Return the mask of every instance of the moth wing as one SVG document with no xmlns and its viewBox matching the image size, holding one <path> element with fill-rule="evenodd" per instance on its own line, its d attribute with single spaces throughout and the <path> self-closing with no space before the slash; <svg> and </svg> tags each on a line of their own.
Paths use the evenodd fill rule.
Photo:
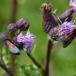
<svg viewBox="0 0 76 76">
<path fill-rule="evenodd" d="M 69 34 L 71 35 L 67 35 L 67 38 L 63 37 L 65 38 L 59 38 L 59 39 L 61 42 L 64 48 L 65 48 L 73 41 L 76 36 L 76 30 L 74 30 L 74 31 Z"/>
<path fill-rule="evenodd" d="M 9 48 L 9 49 L 12 54 L 19 54 L 20 52 L 20 50 L 13 44 L 12 43 L 12 48 Z"/>
<path fill-rule="evenodd" d="M 8 40 L 6 40 L 6 43 L 9 48 L 9 51 L 13 54 L 19 54 L 20 52 L 20 51 L 13 43 Z"/>
</svg>

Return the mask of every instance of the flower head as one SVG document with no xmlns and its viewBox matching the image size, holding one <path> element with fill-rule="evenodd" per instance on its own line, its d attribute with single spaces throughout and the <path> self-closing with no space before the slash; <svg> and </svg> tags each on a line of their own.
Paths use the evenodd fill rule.
<svg viewBox="0 0 76 76">
<path fill-rule="evenodd" d="M 67 47 L 74 39 L 76 36 L 76 30 L 75 25 L 71 24 L 73 23 L 67 22 L 63 22 L 65 23 L 61 23 L 63 24 L 52 29 L 49 33 L 50 38 L 54 40 L 62 42 L 63 46 L 63 47 Z"/>
<path fill-rule="evenodd" d="M 60 27 L 59 25 L 58 32 L 58 36 L 61 37 L 68 34 L 74 30 L 74 25 L 70 22 L 64 22 Z"/>
<path fill-rule="evenodd" d="M 67 35 L 74 30 L 74 25 L 72 23 L 68 22 L 66 22 L 62 23 L 60 26 L 54 27 L 54 28 L 50 30 L 49 35 L 49 37 L 50 35 L 52 39 L 57 40 L 59 38 L 64 38 L 65 35 Z"/>
<path fill-rule="evenodd" d="M 29 50 L 33 47 L 34 43 L 34 37 L 30 32 L 26 32 L 28 33 L 24 36 L 24 34 L 23 36 L 21 32 L 17 37 L 17 42 L 22 43 L 23 43 L 23 47 L 24 51 L 28 51 Z"/>
</svg>

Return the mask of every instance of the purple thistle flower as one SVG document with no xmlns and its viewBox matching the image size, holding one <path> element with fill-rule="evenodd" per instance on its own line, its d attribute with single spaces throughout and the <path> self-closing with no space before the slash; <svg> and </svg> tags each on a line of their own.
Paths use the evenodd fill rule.
<svg viewBox="0 0 76 76">
<path fill-rule="evenodd" d="M 22 43 L 23 43 L 23 47 L 24 51 L 31 51 L 29 50 L 33 47 L 34 43 L 34 36 L 29 32 L 27 32 L 27 33 L 24 37 L 24 34 L 23 36 L 21 32 L 17 37 L 17 42 Z"/>
<path fill-rule="evenodd" d="M 58 32 L 57 33 L 59 37 L 61 37 L 68 34 L 73 31 L 75 26 L 70 22 L 64 22 L 60 27 L 59 25 Z"/>
<path fill-rule="evenodd" d="M 54 40 L 62 42 L 63 46 L 63 47 L 67 47 L 74 39 L 76 36 L 76 26 L 74 25 L 70 22 L 63 22 L 65 23 L 61 23 L 63 24 L 52 29 L 49 33 L 49 37 Z"/>
</svg>

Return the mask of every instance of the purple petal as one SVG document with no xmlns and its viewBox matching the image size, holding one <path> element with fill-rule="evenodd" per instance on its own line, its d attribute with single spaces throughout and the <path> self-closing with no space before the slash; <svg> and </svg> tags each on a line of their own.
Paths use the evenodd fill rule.
<svg viewBox="0 0 76 76">
<path fill-rule="evenodd" d="M 24 37 L 21 32 L 17 37 L 17 42 L 19 42 L 20 44 L 20 42 L 24 43 Z"/>
<path fill-rule="evenodd" d="M 70 22 L 65 22 L 60 26 L 59 27 L 58 32 L 58 36 L 62 36 L 67 34 L 73 31 L 74 29 L 74 25 Z"/>
<path fill-rule="evenodd" d="M 28 49 L 32 48 L 32 47 L 34 43 L 34 36 L 29 32 L 28 31 L 24 39 L 25 43 L 24 41 L 24 48 Z"/>
</svg>

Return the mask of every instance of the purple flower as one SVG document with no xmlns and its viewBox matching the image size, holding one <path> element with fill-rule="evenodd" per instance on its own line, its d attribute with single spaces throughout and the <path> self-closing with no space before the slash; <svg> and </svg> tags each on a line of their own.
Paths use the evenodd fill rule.
<svg viewBox="0 0 76 76">
<path fill-rule="evenodd" d="M 23 47 L 24 51 L 28 51 L 29 50 L 33 47 L 34 43 L 34 37 L 30 32 L 26 32 L 28 33 L 24 36 L 21 32 L 17 37 L 17 42 L 22 43 L 23 43 Z"/>
<path fill-rule="evenodd" d="M 72 32 L 73 31 L 75 26 L 70 22 L 65 22 L 60 26 L 59 26 L 57 34 L 59 37 L 63 37 L 68 34 Z"/>
<path fill-rule="evenodd" d="M 33 46 L 34 44 L 34 36 L 29 32 L 28 31 L 24 39 L 24 47 L 23 45 L 24 51 L 30 50 Z"/>
<path fill-rule="evenodd" d="M 74 25 L 70 22 L 65 22 L 61 24 L 61 25 L 54 28 L 49 32 L 49 37 L 54 40 L 62 42 L 63 46 L 63 47 L 67 47 L 73 40 L 76 36 L 76 26 Z"/>
<path fill-rule="evenodd" d="M 21 32 L 17 37 L 17 42 L 22 43 L 24 43 L 24 38 L 25 38 Z"/>
<path fill-rule="evenodd" d="M 76 0 L 70 0 L 69 6 L 73 9 L 74 12 L 76 12 Z"/>
<path fill-rule="evenodd" d="M 58 37 L 57 39 L 62 42 L 64 48 L 68 46 L 74 39 L 76 36 L 76 26 L 74 25 L 70 22 L 64 22 L 60 27 L 59 25 L 58 33 L 57 31 Z"/>
</svg>

